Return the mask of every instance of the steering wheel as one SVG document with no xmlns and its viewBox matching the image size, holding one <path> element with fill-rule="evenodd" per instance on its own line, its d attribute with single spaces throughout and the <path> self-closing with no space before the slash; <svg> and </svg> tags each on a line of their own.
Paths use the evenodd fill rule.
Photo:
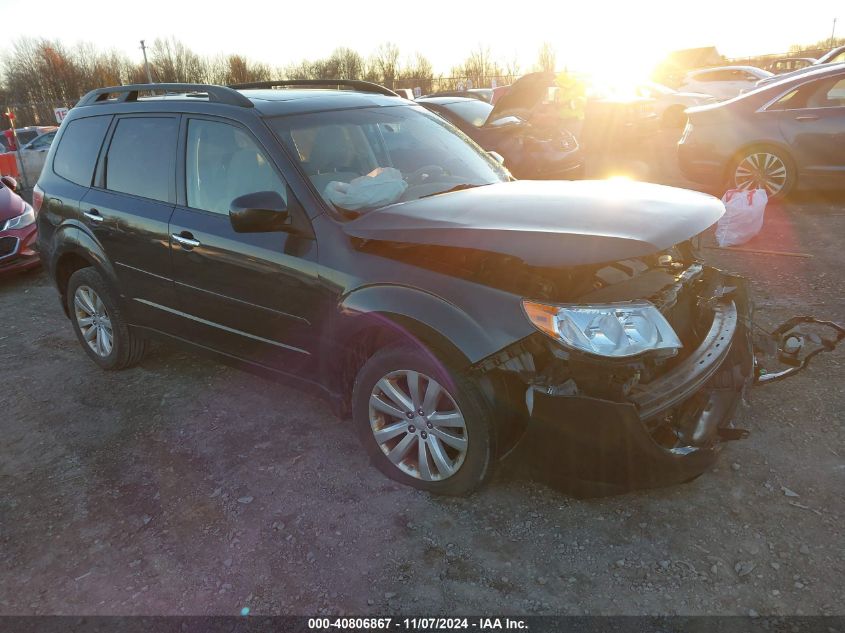
<svg viewBox="0 0 845 633">
<path fill-rule="evenodd" d="M 438 165 L 426 165 L 409 174 L 404 178 L 409 185 L 416 185 L 423 184 L 436 177 L 446 173 L 442 167 Z"/>
</svg>

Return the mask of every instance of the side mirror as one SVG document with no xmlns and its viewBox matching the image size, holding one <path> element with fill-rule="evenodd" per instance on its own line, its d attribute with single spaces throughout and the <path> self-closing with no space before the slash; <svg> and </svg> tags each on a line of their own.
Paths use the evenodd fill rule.
<svg viewBox="0 0 845 633">
<path fill-rule="evenodd" d="M 498 153 L 494 151 L 488 151 L 489 156 L 492 158 L 501 165 L 504 165 L 505 160 L 503 156 L 502 156 Z"/>
<path fill-rule="evenodd" d="M 229 215 L 231 224 L 234 230 L 239 233 L 268 232 L 284 231 L 290 228 L 289 214 L 284 200 L 276 191 L 265 191 L 243 195 L 233 200 L 230 205 Z"/>
<path fill-rule="evenodd" d="M 17 181 L 14 177 L 10 176 L 0 176 L 0 182 L 5 186 L 11 190 L 16 192 L 18 189 L 18 185 Z"/>
</svg>

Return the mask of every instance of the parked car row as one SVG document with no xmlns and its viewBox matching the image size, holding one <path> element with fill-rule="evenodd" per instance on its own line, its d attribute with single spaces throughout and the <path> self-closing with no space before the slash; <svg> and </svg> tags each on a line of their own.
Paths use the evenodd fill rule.
<svg viewBox="0 0 845 633">
<path fill-rule="evenodd" d="M 806 72 L 791 73 L 739 97 L 720 103 L 691 108 L 688 112 L 689 119 L 678 146 L 681 171 L 691 180 L 713 188 L 765 188 L 770 198 L 785 196 L 797 186 L 812 186 L 816 188 L 842 187 L 845 182 L 845 64 L 825 64 L 814 66 Z"/>
<path fill-rule="evenodd" d="M 414 102 L 446 120 L 501 162 L 519 179 L 579 179 L 585 171 L 586 147 L 620 155 L 653 133 L 657 119 L 670 128 L 685 126 L 678 145 L 679 168 L 688 179 L 716 193 L 728 188 L 765 188 L 770 198 L 784 197 L 798 186 L 841 186 L 845 177 L 845 63 L 823 63 L 760 81 L 747 92 L 723 101 L 705 93 L 676 91 L 651 82 L 639 86 L 637 99 L 622 101 L 594 96 L 587 104 L 585 121 L 577 126 L 577 136 L 557 116 L 554 75 L 534 72 L 508 86 L 496 88 L 496 105 L 489 103 L 483 90 L 422 96 Z M 27 208 L 7 182 L 2 191 L 0 216 L 0 270 L 6 271 L 35 265 L 37 260 L 29 247 L 34 239 L 34 225 L 26 220 Z M 19 129 L 18 140 L 28 142 L 15 152 L 19 168 L 32 183 L 41 172 L 58 129 L 46 127 Z M 742 86 L 732 84 L 730 91 L 745 90 L 757 74 L 746 68 L 724 68 L 697 72 L 699 84 L 716 85 L 742 71 Z M 845 55 L 845 51 L 833 51 L 827 58 Z M 722 94 L 728 94 L 728 86 L 721 86 Z"/>
</svg>

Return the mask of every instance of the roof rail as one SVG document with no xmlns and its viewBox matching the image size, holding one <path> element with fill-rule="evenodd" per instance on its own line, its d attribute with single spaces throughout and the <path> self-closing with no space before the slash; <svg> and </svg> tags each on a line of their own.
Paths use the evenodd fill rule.
<svg viewBox="0 0 845 633">
<path fill-rule="evenodd" d="M 234 84 L 229 86 L 230 88 L 239 89 L 279 88 L 301 86 L 324 87 L 331 87 L 331 86 L 352 88 L 357 91 L 364 92 L 375 93 L 387 96 L 399 96 L 393 91 L 385 87 L 375 83 L 361 80 L 337 79 L 293 79 L 289 80 L 276 80 Z"/>
<path fill-rule="evenodd" d="M 253 103 L 243 95 L 229 87 L 205 84 L 181 83 L 152 83 L 148 84 L 134 84 L 101 88 L 93 90 L 83 96 L 76 106 L 85 106 L 108 101 L 111 94 L 119 95 L 115 101 L 120 102 L 134 102 L 138 100 L 139 92 L 170 92 L 203 93 L 207 94 L 208 101 L 249 108 L 255 107 Z"/>
</svg>

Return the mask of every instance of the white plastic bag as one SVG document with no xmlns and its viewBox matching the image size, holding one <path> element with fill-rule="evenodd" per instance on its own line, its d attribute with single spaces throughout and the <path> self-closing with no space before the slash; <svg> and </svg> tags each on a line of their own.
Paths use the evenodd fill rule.
<svg viewBox="0 0 845 633">
<path fill-rule="evenodd" d="M 721 248 L 745 243 L 760 232 L 764 219 L 764 213 L 768 198 L 765 189 L 748 190 L 730 189 L 724 195 L 722 200 L 727 211 L 718 222 L 716 230 L 716 241 Z"/>
<path fill-rule="evenodd" d="M 349 210 L 356 210 L 364 208 L 374 208 L 397 202 L 408 187 L 399 169 L 379 167 L 366 175 L 354 179 L 347 183 L 336 181 L 329 182 L 324 191 L 324 197 L 337 206 Z"/>
</svg>

